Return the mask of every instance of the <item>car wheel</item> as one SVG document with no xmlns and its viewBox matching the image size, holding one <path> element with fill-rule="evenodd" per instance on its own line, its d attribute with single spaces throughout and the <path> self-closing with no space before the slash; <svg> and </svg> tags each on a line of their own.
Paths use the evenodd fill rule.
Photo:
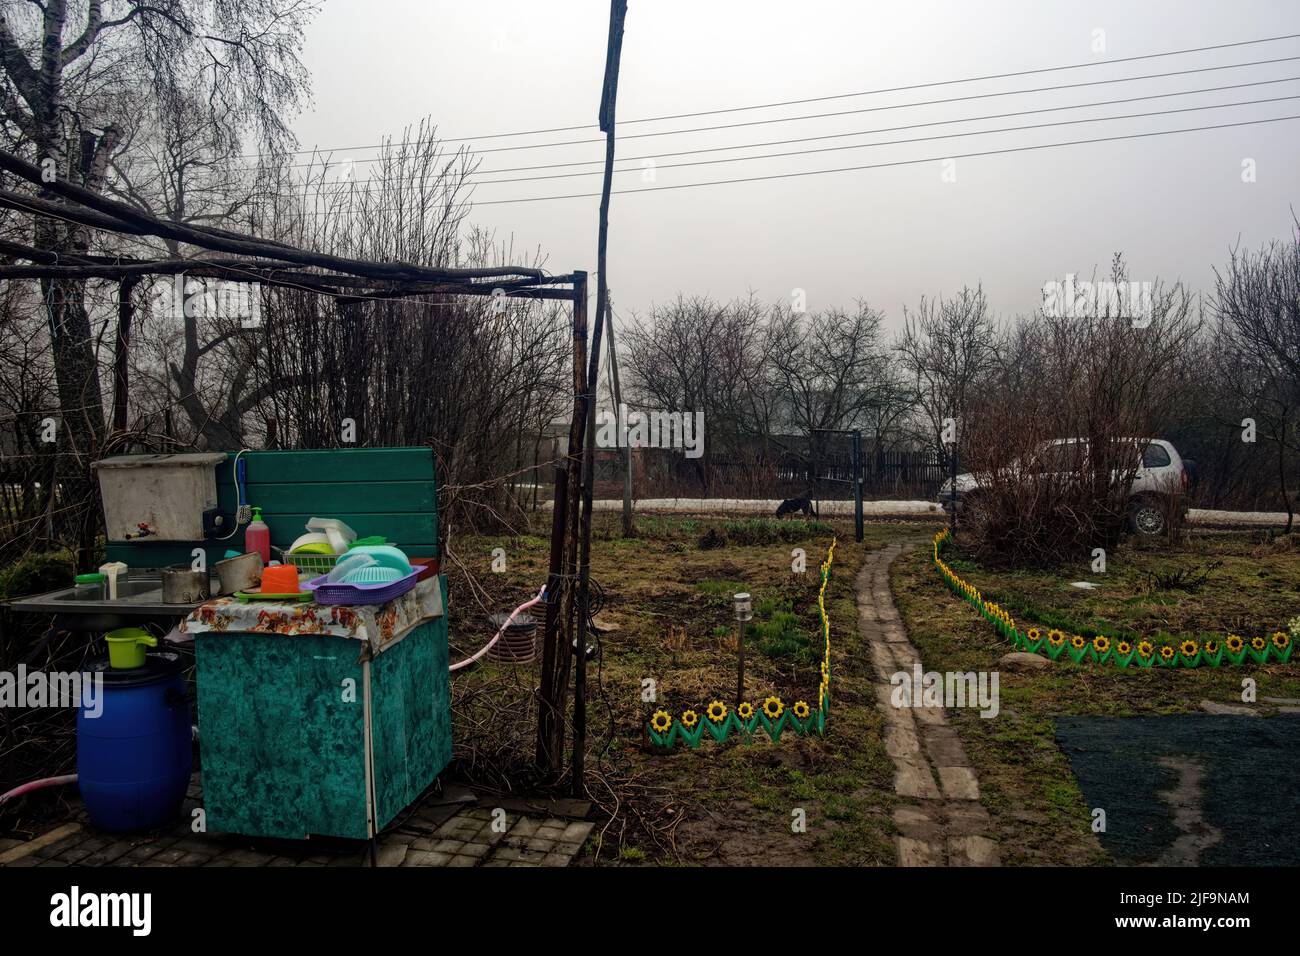
<svg viewBox="0 0 1300 956">
<path fill-rule="evenodd" d="M 1136 535 L 1144 537 L 1157 537 L 1165 533 L 1166 527 L 1166 520 L 1163 510 L 1157 501 L 1150 499 L 1140 499 L 1130 504 L 1129 519 L 1130 530 Z"/>
</svg>

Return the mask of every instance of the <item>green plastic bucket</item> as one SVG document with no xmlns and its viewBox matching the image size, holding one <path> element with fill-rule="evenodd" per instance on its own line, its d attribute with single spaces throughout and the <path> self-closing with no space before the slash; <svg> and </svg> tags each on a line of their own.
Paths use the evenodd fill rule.
<svg viewBox="0 0 1300 956">
<path fill-rule="evenodd" d="M 108 632 L 105 636 L 109 651 L 110 666 L 115 669 L 132 669 L 144 666 L 146 659 L 146 647 L 157 647 L 157 639 L 146 630 L 136 627 L 125 627 Z"/>
</svg>

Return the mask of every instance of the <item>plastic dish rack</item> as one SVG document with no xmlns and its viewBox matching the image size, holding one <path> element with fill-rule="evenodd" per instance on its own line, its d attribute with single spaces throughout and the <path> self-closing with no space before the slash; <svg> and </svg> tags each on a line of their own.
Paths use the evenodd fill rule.
<svg viewBox="0 0 1300 956">
<path fill-rule="evenodd" d="M 282 560 L 286 563 L 291 563 L 302 573 L 314 575 L 327 575 L 333 568 L 339 556 L 334 554 L 295 553 L 283 555 Z"/>
<path fill-rule="evenodd" d="M 406 593 L 415 587 L 421 569 L 416 569 L 392 582 L 369 584 L 327 582 L 328 573 L 321 575 L 305 583 L 304 588 L 313 592 L 316 603 L 323 605 L 366 605 L 383 604 Z"/>
</svg>

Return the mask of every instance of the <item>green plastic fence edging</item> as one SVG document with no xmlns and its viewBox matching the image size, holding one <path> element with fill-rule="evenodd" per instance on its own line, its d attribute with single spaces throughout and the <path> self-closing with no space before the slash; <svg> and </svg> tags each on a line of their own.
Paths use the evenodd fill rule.
<svg viewBox="0 0 1300 956">
<path fill-rule="evenodd" d="M 1237 667 L 1248 661 L 1262 665 L 1272 660 L 1286 664 L 1292 659 L 1295 643 L 1295 621 L 1290 632 L 1277 630 L 1268 638 L 1258 636 L 1249 639 L 1233 634 L 1203 644 L 1189 637 L 1176 646 L 1155 644 L 1144 639 L 1136 642 L 1100 633 L 1089 640 L 1080 635 L 1067 635 L 1056 629 L 1044 630 L 1036 624 L 1021 632 L 1011 614 L 995 603 L 986 601 L 976 587 L 959 577 L 942 559 L 943 551 L 951 542 L 951 532 L 945 529 L 934 536 L 932 558 L 935 568 L 953 593 L 973 606 L 979 614 L 991 623 L 996 631 L 1019 650 L 1045 654 L 1053 662 L 1064 656 L 1076 663 L 1112 664 L 1121 669 L 1128 667 L 1148 668 L 1155 667 L 1173 668 L 1220 667 L 1224 662 Z"/>
<path fill-rule="evenodd" d="M 778 697 L 768 697 L 757 709 L 751 704 L 742 705 L 751 710 L 749 716 L 743 716 L 716 700 L 699 711 L 688 709 L 676 718 L 663 709 L 655 712 L 646 725 L 647 735 L 656 748 L 667 751 L 682 742 L 691 749 L 698 749 L 706 734 L 720 743 L 733 733 L 749 742 L 762 730 L 774 744 L 788 728 L 800 736 L 813 734 L 824 735 L 828 726 L 831 682 L 830 623 L 825 607 L 825 594 L 829 581 L 837 539 L 833 539 L 821 568 L 821 584 L 818 596 L 818 605 L 823 641 L 823 655 L 820 667 L 821 679 L 816 708 L 801 700 L 788 708 Z M 709 714 L 720 708 L 724 712 L 715 718 Z"/>
</svg>

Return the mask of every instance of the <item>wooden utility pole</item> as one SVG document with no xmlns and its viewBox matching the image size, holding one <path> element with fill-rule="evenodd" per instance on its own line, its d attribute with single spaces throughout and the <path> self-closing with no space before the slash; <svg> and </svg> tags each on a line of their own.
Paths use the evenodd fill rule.
<svg viewBox="0 0 1300 956">
<path fill-rule="evenodd" d="M 586 409 L 587 278 L 585 273 L 575 273 L 573 300 L 573 378 L 574 400 L 565 459 L 556 469 L 549 571 L 546 588 L 546 605 L 539 695 L 539 707 L 535 760 L 543 775 L 559 777 L 562 769 L 565 724 L 564 713 L 570 656 L 572 592 L 567 583 L 572 580 L 578 514 L 576 505 Z"/>
<path fill-rule="evenodd" d="M 605 76 L 599 118 L 601 130 L 606 133 L 606 150 L 599 218 L 598 249 L 597 311 L 590 353 L 590 363 L 587 377 L 586 440 L 583 459 L 581 528 L 578 567 L 578 612 L 575 657 L 575 699 L 572 771 L 572 789 L 575 796 L 585 795 L 586 695 L 586 656 L 589 604 L 590 554 L 590 531 L 594 476 L 595 408 L 602 332 L 607 314 L 609 297 L 607 267 L 608 218 L 615 153 L 615 109 L 618 76 L 627 0 L 612 0 L 609 27 Z"/>
<path fill-rule="evenodd" d="M 112 428 L 115 433 L 127 430 L 128 412 L 129 368 L 128 359 L 133 315 L 132 294 L 141 278 L 127 277 L 118 282 L 118 322 L 113 361 L 114 377 Z"/>
<path fill-rule="evenodd" d="M 634 534 L 632 507 L 632 461 L 631 448 L 623 444 L 621 448 L 621 462 L 624 474 L 623 490 L 622 533 L 626 539 Z M 617 416 L 621 415 L 622 404 L 621 387 L 618 368 L 612 308 L 607 318 L 608 343 L 611 377 L 611 391 L 615 407 L 616 423 L 616 431 L 618 426 Z"/>
</svg>

